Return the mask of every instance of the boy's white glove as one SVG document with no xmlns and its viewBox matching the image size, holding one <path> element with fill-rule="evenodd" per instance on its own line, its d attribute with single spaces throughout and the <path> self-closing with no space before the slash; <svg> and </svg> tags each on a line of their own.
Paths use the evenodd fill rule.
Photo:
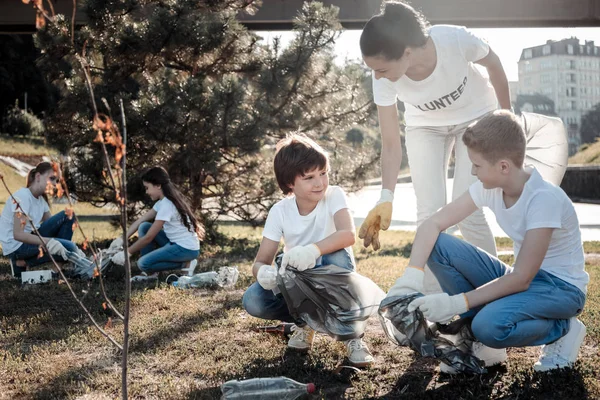
<svg viewBox="0 0 600 400">
<path fill-rule="evenodd" d="M 463 293 L 451 296 L 445 293 L 422 296 L 414 300 L 408 305 L 408 311 L 412 312 L 418 308 L 420 309 L 426 319 L 432 322 L 447 322 L 453 318 L 456 315 L 462 314 L 469 310 L 468 302 L 465 294 Z"/>
<path fill-rule="evenodd" d="M 116 253 L 111 259 L 112 262 L 117 265 L 123 266 L 125 262 L 125 256 L 124 251 L 119 251 L 121 252 Z"/>
<path fill-rule="evenodd" d="M 317 259 L 321 256 L 321 252 L 316 244 L 311 244 L 306 246 L 298 246 L 293 248 L 284 254 L 282 260 L 280 270 L 280 274 L 284 274 L 285 270 L 288 265 L 299 271 L 303 271 L 314 267 Z"/>
<path fill-rule="evenodd" d="M 117 249 L 123 247 L 123 241 L 122 237 L 118 237 L 112 241 L 109 247 L 109 249 Z"/>
<path fill-rule="evenodd" d="M 360 239 L 364 239 L 364 247 L 367 248 L 372 244 L 374 250 L 378 250 L 380 248 L 379 235 L 379 230 L 387 230 L 390 226 L 392 215 L 392 205 L 394 197 L 394 193 L 390 190 L 382 188 L 380 198 L 376 205 L 368 214 L 361 226 L 358 235 Z"/>
<path fill-rule="evenodd" d="M 416 292 L 423 293 L 424 270 L 416 267 L 412 267 L 408 266 L 403 275 L 397 279 L 394 285 L 390 289 L 387 294 L 387 297 L 398 296 L 403 296 L 410 293 Z"/>
<path fill-rule="evenodd" d="M 276 278 L 277 274 L 277 270 L 275 266 L 271 265 L 263 264 L 259 269 L 257 275 L 257 281 L 264 290 L 270 290 L 274 289 L 277 285 Z"/>
<path fill-rule="evenodd" d="M 46 246 L 50 254 L 57 256 L 60 256 L 64 261 L 68 260 L 66 248 L 58 241 L 54 239 L 50 239 L 46 244 Z"/>
</svg>

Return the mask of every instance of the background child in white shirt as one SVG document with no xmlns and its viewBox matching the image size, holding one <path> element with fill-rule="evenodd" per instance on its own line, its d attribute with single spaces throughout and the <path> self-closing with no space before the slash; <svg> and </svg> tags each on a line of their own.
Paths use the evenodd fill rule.
<svg viewBox="0 0 600 400">
<path fill-rule="evenodd" d="M 204 231 L 202 226 L 193 213 L 184 197 L 171 181 L 167 171 L 161 167 L 152 167 L 142 175 L 142 181 L 148 195 L 156 202 L 153 207 L 132 224 L 128 229 L 127 237 L 131 236 L 137 231 L 140 238 L 127 249 L 130 254 L 134 254 L 139 251 L 141 255 L 137 262 L 138 267 L 147 274 L 156 273 L 163 270 L 186 269 L 189 275 L 192 275 L 197 264 L 197 260 L 200 250 L 199 238 L 203 235 Z M 124 253 L 120 252 L 111 258 L 113 262 L 122 265 L 124 261 Z M 122 245 L 122 239 L 118 238 L 110 245 L 113 247 Z M 134 276 L 134 280 L 141 279 Z"/>
<path fill-rule="evenodd" d="M 57 262 L 67 261 L 67 252 L 75 252 L 81 255 L 85 256 L 72 241 L 74 217 L 62 211 L 52 216 L 46 192 L 49 188 L 54 188 L 58 182 L 59 172 L 54 164 L 47 162 L 41 162 L 28 173 L 26 187 L 20 189 L 13 194 L 14 202 L 12 197 L 8 199 L 0 217 L 0 241 L 4 255 L 11 258 L 14 276 L 20 278 L 21 274 L 26 268 L 49 262 L 51 258 L 46 254 L 39 258 L 42 241 L 46 242 L 46 246 Z M 33 228 L 23 213 L 31 219 L 42 237 L 42 240 L 34 233 Z M 18 202 L 21 208 L 16 207 Z"/>
</svg>

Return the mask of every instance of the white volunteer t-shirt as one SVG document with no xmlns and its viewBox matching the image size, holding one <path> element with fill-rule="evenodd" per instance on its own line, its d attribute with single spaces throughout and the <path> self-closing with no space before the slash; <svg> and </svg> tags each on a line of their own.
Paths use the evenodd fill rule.
<svg viewBox="0 0 600 400">
<path fill-rule="evenodd" d="M 154 204 L 153 208 L 157 213 L 155 220 L 165 221 L 163 229 L 169 241 L 190 250 L 199 250 L 200 248 L 199 240 L 196 232 L 190 232 L 181 221 L 181 216 L 173 203 L 168 198 L 164 197 L 163 199 L 158 201 Z"/>
<path fill-rule="evenodd" d="M 0 218 L 0 243 L 2 246 L 3 254 L 6 256 L 16 251 L 23 243 L 14 239 L 14 214 L 18 212 L 16 204 L 12 202 L 12 197 L 7 199 Z M 51 211 L 49 206 L 42 195 L 36 199 L 28 188 L 22 188 L 13 194 L 24 211 L 31 219 L 34 223 L 36 228 L 40 227 L 44 213 Z M 30 233 L 34 230 L 29 222 L 25 225 L 24 232 Z"/>
<path fill-rule="evenodd" d="M 263 232 L 263 237 L 278 242 L 283 238 L 285 246 L 284 253 L 295 247 L 307 245 L 318 242 L 336 232 L 334 216 L 338 211 L 348 207 L 346 196 L 342 188 L 338 186 L 329 186 L 324 196 L 311 213 L 304 216 L 300 215 L 296 202 L 295 196 L 286 197 L 278 202 L 270 209 Z M 348 252 L 353 256 L 352 247 L 347 247 Z"/>
<path fill-rule="evenodd" d="M 475 204 L 479 207 L 489 207 L 494 213 L 498 224 L 513 241 L 515 258 L 517 257 L 527 230 L 539 228 L 554 228 L 548 250 L 542 263 L 541 269 L 577 287 L 585 294 L 589 280 L 589 276 L 585 270 L 584 254 L 577 214 L 571 201 L 562 189 L 544 180 L 534 167 L 528 166 L 526 171 L 531 173 L 520 197 L 514 205 L 507 209 L 504 203 L 501 188 L 485 189 L 480 181 L 471 185 L 469 192 Z"/>
<path fill-rule="evenodd" d="M 373 76 L 374 103 L 381 106 L 395 105 L 398 99 L 405 103 L 405 118 L 407 126 L 447 126 L 460 124 L 472 120 L 498 108 L 495 92 L 488 78 L 484 77 L 473 63 L 485 57 L 490 50 L 487 43 L 473 34 L 464 27 L 448 25 L 437 25 L 430 28 L 429 34 L 435 45 L 437 56 L 437 64 L 431 75 L 420 81 L 414 81 L 405 76 L 394 82 L 385 78 L 377 79 Z"/>
</svg>

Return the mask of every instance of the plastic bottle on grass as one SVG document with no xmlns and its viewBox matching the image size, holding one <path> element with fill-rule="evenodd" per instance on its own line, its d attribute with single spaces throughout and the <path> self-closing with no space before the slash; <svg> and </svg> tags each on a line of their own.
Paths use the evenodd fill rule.
<svg viewBox="0 0 600 400">
<path fill-rule="evenodd" d="M 253 400 L 294 400 L 301 396 L 315 391 L 315 386 L 313 383 L 303 384 L 286 377 L 274 377 L 270 378 L 256 378 L 242 381 L 236 380 L 229 381 L 220 386 L 223 394 L 222 400 L 232 400 L 236 399 Z"/>
<path fill-rule="evenodd" d="M 214 271 L 207 272 L 196 274 L 192 276 L 182 276 L 175 282 L 173 282 L 173 286 L 183 289 L 194 288 L 212 287 L 217 285 L 217 281 L 218 273 Z"/>
</svg>

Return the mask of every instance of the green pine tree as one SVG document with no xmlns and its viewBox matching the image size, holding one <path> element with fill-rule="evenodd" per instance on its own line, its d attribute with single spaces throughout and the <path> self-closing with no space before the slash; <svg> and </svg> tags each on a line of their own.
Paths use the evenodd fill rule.
<svg viewBox="0 0 600 400">
<path fill-rule="evenodd" d="M 371 117 L 375 108 L 364 88 L 365 72 L 357 65 L 339 66 L 334 63 L 333 45 L 341 30 L 337 17 L 338 10 L 315 2 L 305 4 L 295 23 L 295 37 L 288 47 L 282 49 L 279 43 L 265 44 L 236 20 L 237 13 L 255 10 L 255 0 L 212 1 L 87 0 L 84 7 L 89 23 L 76 32 L 72 44 L 69 22 L 60 17 L 36 34 L 36 43 L 43 53 L 38 64 L 61 93 L 61 99 L 46 120 L 48 142 L 70 156 L 70 184 L 81 199 L 101 204 L 115 200 L 101 169 L 101 155 L 91 127 L 92 109 L 78 57 L 81 53 L 89 64 L 97 102 L 104 97 L 115 122 L 120 122 L 118 102 L 123 98 L 127 122 L 127 142 L 130 203 L 144 199 L 141 183 L 134 178 L 150 166 L 158 164 L 166 167 L 174 181 L 190 199 L 193 207 L 209 223 L 223 213 L 239 220 L 259 223 L 280 195 L 272 169 L 275 142 L 292 132 L 304 132 L 332 152 L 332 183 L 356 188 L 379 161 L 375 145 L 355 146 L 346 140 L 345 131 Z M 108 112 L 106 107 L 100 106 L 102 112 Z"/>
</svg>

